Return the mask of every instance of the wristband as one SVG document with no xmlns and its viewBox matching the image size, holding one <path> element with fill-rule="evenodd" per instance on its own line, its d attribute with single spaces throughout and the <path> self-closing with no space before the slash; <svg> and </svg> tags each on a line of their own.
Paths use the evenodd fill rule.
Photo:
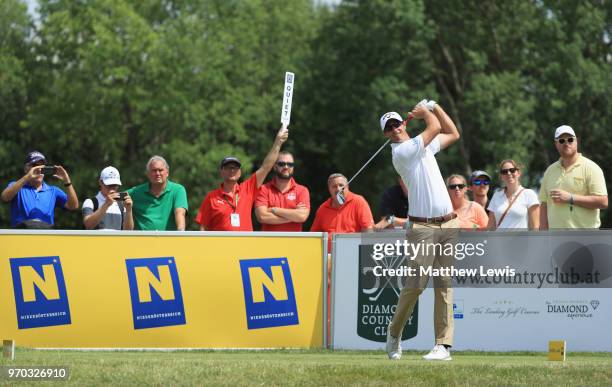
<svg viewBox="0 0 612 387">
<path fill-rule="evenodd" d="M 67 183 L 66 184 L 65 182 L 64 187 L 68 187 L 72 185 L 72 183 L 70 182 Z"/>
<path fill-rule="evenodd" d="M 275 215 L 276 215 L 275 208 L 276 207 L 272 207 L 271 210 L 271 212 Z"/>
</svg>

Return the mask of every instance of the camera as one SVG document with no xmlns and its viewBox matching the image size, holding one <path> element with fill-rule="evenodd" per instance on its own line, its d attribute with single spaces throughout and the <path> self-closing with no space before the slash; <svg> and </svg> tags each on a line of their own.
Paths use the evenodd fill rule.
<svg viewBox="0 0 612 387">
<path fill-rule="evenodd" d="M 56 167 L 54 166 L 44 166 L 41 170 L 41 172 L 39 172 L 45 176 L 52 176 L 56 174 Z"/>
<path fill-rule="evenodd" d="M 127 197 L 127 192 L 119 192 L 119 196 L 117 200 L 120 201 L 125 201 Z"/>
</svg>

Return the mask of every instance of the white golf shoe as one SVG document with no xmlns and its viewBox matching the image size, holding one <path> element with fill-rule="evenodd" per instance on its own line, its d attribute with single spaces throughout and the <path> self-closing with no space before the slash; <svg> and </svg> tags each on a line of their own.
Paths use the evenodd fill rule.
<svg viewBox="0 0 612 387">
<path fill-rule="evenodd" d="M 438 344 L 433 347 L 433 348 L 427 355 L 423 356 L 423 359 L 428 360 L 437 360 L 448 361 L 452 360 L 450 353 L 451 352 L 442 345 Z"/>
<path fill-rule="evenodd" d="M 402 355 L 401 342 L 401 337 L 397 337 L 392 336 L 388 328 L 386 339 L 386 349 L 389 359 L 394 360 L 400 360 Z"/>
</svg>

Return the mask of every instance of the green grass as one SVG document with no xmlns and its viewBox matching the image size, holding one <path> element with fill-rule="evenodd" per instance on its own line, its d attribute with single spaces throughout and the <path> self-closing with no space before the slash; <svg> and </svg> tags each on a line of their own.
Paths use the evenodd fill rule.
<svg viewBox="0 0 612 387">
<path fill-rule="evenodd" d="M 608 353 L 570 353 L 565 363 L 548 361 L 545 353 L 517 353 L 453 352 L 454 361 L 448 362 L 427 362 L 421 359 L 422 352 L 405 352 L 401 361 L 388 361 L 384 352 L 372 352 L 308 350 L 232 351 L 122 352 L 42 351 L 19 348 L 14 361 L 0 359 L 0 365 L 70 366 L 70 383 L 81 385 L 339 385 L 455 385 L 459 386 L 474 385 L 589 385 L 593 386 L 612 385 L 612 355 Z M 58 385 L 50 382 L 21 382 L 13 385 Z"/>
</svg>

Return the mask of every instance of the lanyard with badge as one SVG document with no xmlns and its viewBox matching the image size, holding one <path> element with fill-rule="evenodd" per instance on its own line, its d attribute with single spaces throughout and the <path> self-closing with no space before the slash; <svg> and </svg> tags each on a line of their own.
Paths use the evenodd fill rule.
<svg viewBox="0 0 612 387">
<path fill-rule="evenodd" d="M 235 206 L 231 203 L 227 197 L 228 196 L 224 196 L 227 202 L 233 210 L 231 214 L 230 215 L 230 222 L 232 227 L 240 227 L 240 215 L 236 212 L 237 210 L 238 205 L 239 201 L 239 195 L 240 194 L 236 193 L 235 198 L 236 198 L 235 202 Z"/>
</svg>

